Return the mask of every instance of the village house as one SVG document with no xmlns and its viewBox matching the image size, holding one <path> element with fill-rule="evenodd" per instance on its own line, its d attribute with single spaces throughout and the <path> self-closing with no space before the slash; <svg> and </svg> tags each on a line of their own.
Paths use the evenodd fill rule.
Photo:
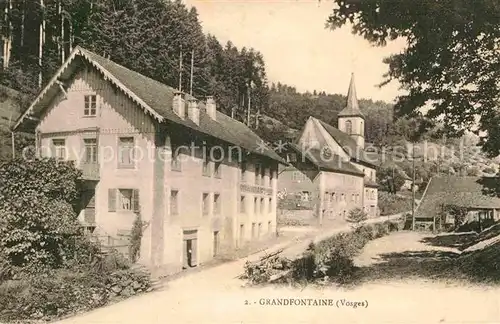
<svg viewBox="0 0 500 324">
<path fill-rule="evenodd" d="M 378 216 L 378 200 L 377 195 L 376 170 L 378 163 L 378 156 L 365 151 L 364 126 L 365 119 L 359 108 L 354 81 L 354 75 L 352 75 L 349 87 L 346 106 L 338 115 L 338 129 L 314 117 L 309 117 L 301 133 L 293 143 L 285 146 L 281 153 L 293 167 L 282 167 L 278 184 L 278 190 L 290 194 L 298 193 L 303 197 L 308 197 L 315 202 L 316 208 L 315 213 L 321 219 L 345 219 L 349 212 L 356 208 L 364 209 L 370 217 Z"/>
<path fill-rule="evenodd" d="M 465 210 L 465 214 L 464 223 L 476 223 L 477 227 L 474 229 L 480 230 L 500 219 L 500 200 L 497 189 L 499 179 L 494 177 L 452 176 L 437 176 L 431 178 L 425 190 L 420 203 L 415 213 L 415 223 L 416 229 L 427 230 L 434 230 L 435 224 L 445 228 L 449 226 L 454 226 L 455 219 L 454 215 L 450 213 L 450 207 L 457 207 Z"/>
<path fill-rule="evenodd" d="M 15 131 L 35 131 L 38 155 L 73 161 L 83 172 L 86 190 L 82 198 L 82 208 L 79 218 L 84 226 L 96 236 L 106 238 L 105 245 L 130 231 L 138 214 L 145 223 L 140 255 L 142 263 L 162 269 L 168 274 L 209 261 L 223 249 L 234 249 L 253 241 L 274 235 L 276 229 L 277 177 L 278 164 L 283 161 L 273 150 L 261 145 L 262 140 L 246 126 L 218 111 L 213 97 L 208 97 L 204 102 L 126 68 L 78 46 L 27 110 L 16 122 Z"/>
</svg>

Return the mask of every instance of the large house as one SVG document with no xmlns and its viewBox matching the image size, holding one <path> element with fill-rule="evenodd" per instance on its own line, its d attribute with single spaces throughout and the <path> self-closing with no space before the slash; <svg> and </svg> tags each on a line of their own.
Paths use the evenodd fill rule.
<svg viewBox="0 0 500 324">
<path fill-rule="evenodd" d="M 500 220 L 500 199 L 498 195 L 498 177 L 450 176 L 437 176 L 432 178 L 429 182 L 419 205 L 415 213 L 415 224 L 417 229 L 429 230 L 435 228 L 435 224 L 442 227 L 461 225 L 459 224 L 454 224 L 455 220 L 448 207 L 458 207 L 465 210 L 465 223 L 477 222 L 479 230 L 484 229 L 484 225 L 491 224 L 496 221 Z"/>
<path fill-rule="evenodd" d="M 100 237 L 115 238 L 131 229 L 138 214 L 145 223 L 141 249 L 141 262 L 151 266 L 159 267 L 169 274 L 185 268 L 192 267 L 211 259 L 224 248 L 232 249 L 275 233 L 277 196 L 277 171 L 279 162 L 283 160 L 272 150 L 260 144 L 262 140 L 246 126 L 218 111 L 213 97 L 209 97 L 203 102 L 82 48 L 78 46 L 14 126 L 16 131 L 35 131 L 38 154 L 73 161 L 83 172 L 86 190 L 81 200 L 82 206 L 79 218 L 85 227 Z"/>
<path fill-rule="evenodd" d="M 349 87 L 346 106 L 338 115 L 338 129 L 312 116 L 307 121 L 300 136 L 283 150 L 283 155 L 293 167 L 284 167 L 280 171 L 279 191 L 289 194 L 299 194 L 302 200 L 310 199 L 314 201 L 316 206 L 315 212 L 321 221 L 325 219 L 344 219 L 352 209 L 360 208 L 366 211 L 371 218 L 378 215 L 377 196 L 376 170 L 378 163 L 378 156 L 365 151 L 364 128 L 365 118 L 360 110 L 356 94 L 354 75 L 352 75 Z"/>
</svg>

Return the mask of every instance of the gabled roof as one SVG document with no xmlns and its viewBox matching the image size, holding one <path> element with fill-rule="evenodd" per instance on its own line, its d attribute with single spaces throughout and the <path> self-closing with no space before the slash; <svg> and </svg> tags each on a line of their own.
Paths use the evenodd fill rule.
<svg viewBox="0 0 500 324">
<path fill-rule="evenodd" d="M 337 155 L 332 153 L 331 157 L 326 158 L 319 149 L 312 149 L 302 150 L 301 147 L 296 144 L 290 143 L 289 146 L 296 152 L 300 155 L 300 158 L 305 157 L 309 161 L 316 166 L 321 170 L 343 173 L 359 176 L 364 176 L 364 173 L 360 171 L 351 163 L 347 161 L 343 161 L 341 157 Z"/>
<path fill-rule="evenodd" d="M 323 121 L 318 119 L 321 125 L 334 140 L 343 148 L 346 153 L 350 155 L 351 159 L 355 162 L 362 162 L 370 165 L 374 167 L 378 166 L 378 155 L 375 153 L 371 153 L 366 151 L 357 145 L 354 139 L 352 139 L 349 135 L 330 125 Z"/>
<path fill-rule="evenodd" d="M 346 106 L 343 110 L 341 110 L 338 114 L 339 117 L 359 117 L 364 118 L 364 116 L 360 110 L 356 92 L 355 83 L 354 73 L 352 73 L 348 91 Z"/>
<path fill-rule="evenodd" d="M 453 205 L 470 208 L 483 209 L 500 208 L 500 199 L 496 193 L 495 189 L 500 179 L 492 177 L 471 177 L 449 176 L 432 177 L 427 188 L 425 194 L 420 203 L 416 213 L 416 217 L 421 218 L 431 218 L 440 213 L 443 205 Z"/>
<path fill-rule="evenodd" d="M 113 84 L 138 105 L 146 114 L 150 115 L 160 123 L 169 121 L 186 127 L 234 145 L 244 148 L 250 152 L 270 158 L 280 162 L 284 162 L 273 150 L 263 144 L 263 140 L 244 124 L 218 111 L 216 115 L 216 120 L 211 119 L 204 111 L 204 105 L 200 114 L 200 121 L 199 126 L 188 118 L 182 119 L 172 110 L 173 98 L 177 90 L 171 87 L 129 69 L 101 56 L 80 47 L 76 47 L 65 62 L 31 105 L 17 121 L 14 130 L 19 128 L 22 123 L 30 114 L 41 115 L 48 104 L 49 100 L 59 92 L 58 78 L 71 76 L 75 69 L 75 59 L 80 58 L 94 67 L 101 73 L 104 79 L 109 81 Z M 185 94 L 186 99 L 193 99 L 189 95 Z"/>
</svg>

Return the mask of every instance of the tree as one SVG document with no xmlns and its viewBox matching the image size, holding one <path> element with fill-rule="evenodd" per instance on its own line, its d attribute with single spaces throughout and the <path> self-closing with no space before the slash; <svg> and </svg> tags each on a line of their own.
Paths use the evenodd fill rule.
<svg viewBox="0 0 500 324">
<path fill-rule="evenodd" d="M 327 24 L 334 29 L 350 23 L 355 34 L 360 35 L 373 44 L 383 46 L 389 41 L 403 37 L 406 41 L 407 47 L 402 53 L 393 55 L 384 60 L 389 69 L 382 84 L 386 84 L 392 80 L 397 80 L 408 93 L 399 97 L 395 108 L 398 116 L 417 116 L 421 114 L 419 109 L 430 102 L 431 106 L 425 118 L 434 119 L 441 116 L 447 135 L 458 136 L 475 125 L 475 115 L 481 116 L 478 130 L 487 131 L 488 135 L 484 141 L 483 149 L 494 157 L 500 153 L 500 115 L 497 108 L 500 97 L 500 31 L 498 19 L 500 15 L 500 6 L 497 0 L 484 0 L 404 1 L 380 0 L 368 1 L 346 0 L 334 0 L 337 6 L 328 19 Z"/>
<path fill-rule="evenodd" d="M 80 172 L 70 162 L 59 162 L 53 159 L 36 160 L 28 162 L 23 159 L 17 159 L 0 165 L 0 231 L 0 252 L 8 257 L 9 262 L 13 265 L 23 267 L 29 265 L 35 267 L 47 266 L 56 267 L 63 263 L 65 259 L 72 256 L 67 254 L 68 250 L 69 238 L 79 235 L 79 227 L 77 217 Z"/>
<path fill-rule="evenodd" d="M 357 208 L 350 210 L 346 219 L 347 222 L 351 224 L 352 227 L 357 228 L 361 225 L 361 223 L 367 219 L 368 217 L 367 213 L 362 209 L 360 208 Z"/>
<path fill-rule="evenodd" d="M 398 166 L 392 165 L 387 165 L 380 168 L 377 173 L 377 181 L 381 186 L 381 190 L 394 194 L 402 187 L 405 182 L 405 178 L 402 173 Z"/>
</svg>

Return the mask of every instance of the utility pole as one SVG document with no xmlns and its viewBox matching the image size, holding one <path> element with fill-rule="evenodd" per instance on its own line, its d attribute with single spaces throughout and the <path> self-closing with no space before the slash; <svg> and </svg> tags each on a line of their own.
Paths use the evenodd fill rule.
<svg viewBox="0 0 500 324">
<path fill-rule="evenodd" d="M 39 31 L 40 32 L 39 39 L 39 66 L 40 70 L 39 75 L 39 88 L 41 89 L 43 82 L 42 64 L 44 63 L 42 62 L 43 56 L 43 48 L 45 41 L 45 15 L 44 13 L 45 9 L 43 0 L 40 0 L 40 7 L 42 11 L 42 14 Z"/>
<path fill-rule="evenodd" d="M 260 110 L 261 109 L 258 109 L 256 113 L 255 120 L 255 129 L 258 129 L 259 127 Z"/>
<path fill-rule="evenodd" d="M 250 127 L 250 119 L 251 101 L 251 85 L 250 80 L 247 86 L 247 97 L 248 101 L 247 112 L 247 126 Z"/>
<path fill-rule="evenodd" d="M 193 77 L 194 61 L 194 48 L 191 53 L 191 65 L 190 82 L 190 95 L 192 95 L 193 85 Z"/>
<path fill-rule="evenodd" d="M 412 229 L 414 232 L 415 228 L 415 144 L 413 141 L 412 146 Z"/>
<path fill-rule="evenodd" d="M 3 51 L 3 67 L 6 68 L 8 67 L 10 59 L 12 44 L 12 22 L 11 20 L 12 4 L 11 0 L 8 0 L 7 4 L 5 4 L 4 13 L 4 21 L 7 22 L 8 20 L 7 29 L 7 35 L 3 36 L 4 40 Z"/>
<path fill-rule="evenodd" d="M 182 48 L 181 46 L 180 53 L 179 70 L 179 83 L 178 88 L 179 92 L 182 91 L 182 75 L 183 61 L 183 57 Z"/>
</svg>

